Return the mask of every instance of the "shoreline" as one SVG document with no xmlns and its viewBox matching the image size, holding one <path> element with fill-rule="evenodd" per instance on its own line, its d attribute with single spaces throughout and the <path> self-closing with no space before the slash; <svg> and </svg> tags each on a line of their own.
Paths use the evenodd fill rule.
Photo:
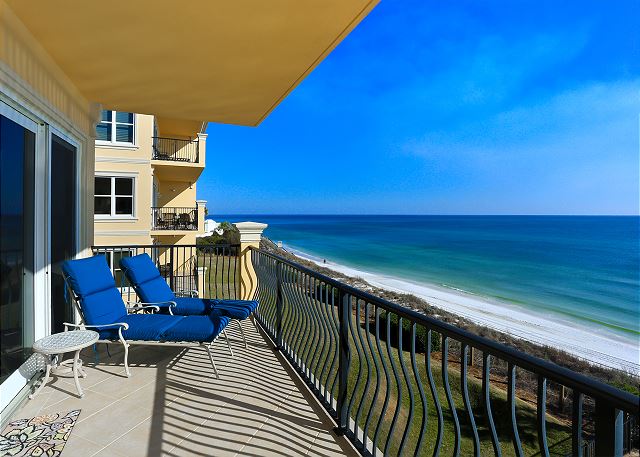
<svg viewBox="0 0 640 457">
<path fill-rule="evenodd" d="M 597 329 L 578 326 L 567 320 L 563 320 L 557 316 L 541 316 L 524 309 L 518 305 L 502 302 L 467 292 L 463 290 L 431 284 L 421 284 L 390 276 L 372 273 L 329 261 L 323 262 L 323 259 L 293 247 L 284 245 L 290 253 L 305 260 L 353 278 L 360 278 L 372 286 L 392 292 L 413 295 L 444 311 L 457 315 L 474 323 L 538 345 L 554 347 L 588 362 L 619 370 L 636 375 L 640 374 L 640 350 L 638 346 L 606 331 L 599 333 Z M 611 355 L 612 348 L 617 355 Z"/>
</svg>

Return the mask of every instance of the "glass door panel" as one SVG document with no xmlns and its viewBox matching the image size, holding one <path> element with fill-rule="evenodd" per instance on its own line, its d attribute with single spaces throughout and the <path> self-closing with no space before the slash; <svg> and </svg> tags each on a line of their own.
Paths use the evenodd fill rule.
<svg viewBox="0 0 640 457">
<path fill-rule="evenodd" d="M 0 384 L 19 368 L 30 354 L 33 341 L 33 325 L 34 306 L 33 301 L 34 247 L 34 191 L 35 187 L 34 168 L 36 145 L 36 133 L 18 122 L 19 115 L 7 117 L 11 109 L 2 104 L 2 113 L 0 117 Z"/>
<path fill-rule="evenodd" d="M 51 139 L 51 187 L 50 191 L 51 207 L 51 303 L 51 333 L 64 331 L 63 322 L 74 322 L 74 313 L 73 306 L 66 293 L 61 268 L 62 261 L 74 258 L 77 248 L 76 231 L 76 162 L 77 148 L 53 133 Z"/>
</svg>

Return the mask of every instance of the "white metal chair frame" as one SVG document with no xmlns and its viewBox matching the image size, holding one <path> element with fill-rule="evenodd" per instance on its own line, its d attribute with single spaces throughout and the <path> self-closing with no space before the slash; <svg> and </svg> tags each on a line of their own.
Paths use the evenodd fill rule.
<svg viewBox="0 0 640 457">
<path fill-rule="evenodd" d="M 81 318 L 81 322 L 78 324 L 66 322 L 63 324 L 66 332 L 69 328 L 90 329 L 94 329 L 98 330 L 117 327 L 118 331 L 118 340 L 110 340 L 100 339 L 95 342 L 99 343 L 112 344 L 122 344 L 124 351 L 124 360 L 125 372 L 127 377 L 131 376 L 128 363 L 129 345 L 161 346 L 188 347 L 202 347 L 206 350 L 213 368 L 216 379 L 219 379 L 219 373 L 215 364 L 211 351 L 212 344 L 217 341 L 219 335 L 210 342 L 179 342 L 159 341 L 137 340 L 126 340 L 121 331 L 129 329 L 129 324 L 123 322 L 95 325 L 89 325 L 84 323 L 84 316 L 79 298 L 74 292 L 69 284 L 67 275 L 63 274 L 64 281 L 72 297 L 76 309 Z M 128 313 L 142 311 L 158 312 L 163 304 L 153 304 L 151 305 L 138 303 L 139 306 L 125 306 Z M 233 355 L 228 335 L 225 328 L 220 334 L 224 334 L 230 354 Z M 171 304 L 169 310 L 171 315 Z M 126 302 L 130 304 L 133 302 Z"/>
</svg>

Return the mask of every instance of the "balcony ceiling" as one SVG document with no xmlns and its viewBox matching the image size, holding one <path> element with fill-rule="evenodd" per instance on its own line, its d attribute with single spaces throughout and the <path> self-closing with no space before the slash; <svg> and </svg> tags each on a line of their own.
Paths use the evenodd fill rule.
<svg viewBox="0 0 640 457">
<path fill-rule="evenodd" d="M 183 2 L 164 0 L 116 0 L 105 2 L 70 0 L 6 0 L 11 8 L 88 100 L 101 103 L 106 108 L 153 114 L 171 124 L 213 122 L 257 126 L 372 9 L 379 0 L 237 0 L 191 0 Z"/>
</svg>

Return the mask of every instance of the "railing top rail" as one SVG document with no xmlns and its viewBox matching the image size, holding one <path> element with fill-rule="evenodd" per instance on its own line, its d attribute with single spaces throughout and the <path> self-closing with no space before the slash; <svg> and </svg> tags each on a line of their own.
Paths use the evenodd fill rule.
<svg viewBox="0 0 640 457">
<path fill-rule="evenodd" d="M 336 288 L 347 294 L 382 308 L 418 324 L 426 326 L 458 341 L 466 343 L 476 348 L 531 372 L 541 375 L 548 379 L 597 399 L 606 401 L 617 408 L 633 414 L 637 414 L 640 397 L 616 388 L 563 367 L 478 335 L 393 303 L 389 301 L 353 287 L 303 266 L 278 255 L 253 247 L 249 247 L 254 251 L 297 269 L 308 275 Z"/>
<path fill-rule="evenodd" d="M 151 206 L 153 207 L 149 207 L 154 210 L 158 210 L 167 209 L 167 210 L 174 209 L 186 209 L 193 210 L 197 209 L 197 206 L 174 207 L 172 206 Z"/>
<path fill-rule="evenodd" d="M 152 136 L 152 139 L 163 139 L 177 141 L 190 142 L 194 142 L 194 143 L 199 141 L 199 139 L 197 138 L 186 139 L 182 138 L 162 137 L 163 136 Z"/>
<path fill-rule="evenodd" d="M 240 247 L 240 244 L 191 244 L 187 245 L 159 244 L 150 244 L 146 245 L 97 245 L 91 246 L 91 250 L 119 249 L 141 249 L 148 248 L 146 249 L 157 248 L 212 248 L 235 247 Z"/>
</svg>

